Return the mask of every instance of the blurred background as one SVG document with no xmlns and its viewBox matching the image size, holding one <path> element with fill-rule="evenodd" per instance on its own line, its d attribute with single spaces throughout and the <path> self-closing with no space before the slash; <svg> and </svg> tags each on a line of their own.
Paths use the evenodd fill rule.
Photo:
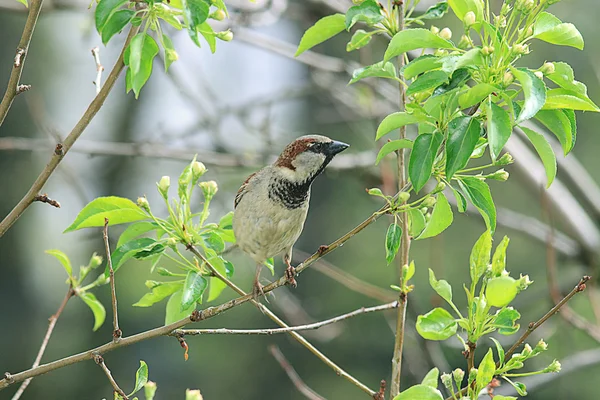
<svg viewBox="0 0 600 400">
<path fill-rule="evenodd" d="M 214 221 L 232 209 L 234 194 L 247 175 L 270 161 L 296 136 L 317 132 L 352 144 L 313 185 L 310 214 L 294 255 L 296 263 L 357 225 L 381 205 L 378 199 L 367 195 L 364 189 L 377 186 L 393 194 L 393 159 L 373 166 L 379 145 L 372 140 L 380 119 L 396 108 L 397 87 L 383 83 L 369 82 L 346 86 L 353 68 L 379 61 L 386 44 L 380 37 L 366 49 L 346 54 L 347 32 L 294 60 L 293 54 L 304 30 L 323 16 L 348 9 L 350 0 L 227 0 L 232 19 L 215 25 L 215 30 L 233 29 L 233 42 L 218 42 L 216 55 L 194 46 L 185 31 L 170 31 L 180 58 L 166 75 L 160 59 L 154 61 L 154 72 L 138 101 L 126 93 L 122 76 L 101 110 L 43 189 L 61 208 L 35 202 L 0 240 L 0 371 L 14 373 L 30 368 L 47 327 L 47 319 L 56 311 L 66 291 L 64 269 L 44 250 L 57 248 L 67 253 L 75 267 L 86 264 L 94 251 L 104 255 L 100 228 L 62 234 L 84 205 L 97 196 L 117 195 L 134 199 L 146 194 L 155 213 L 166 212 L 154 185 L 163 174 L 176 178 L 195 153 L 210 168 L 207 177 L 217 181 L 220 189 L 211 206 Z M 578 135 L 574 153 L 565 159 L 559 154 L 559 178 L 548 191 L 543 190 L 544 171 L 535 154 L 516 134 L 507 147 L 517 162 L 508 168 L 510 181 L 490 183 L 499 214 L 496 242 L 509 235 L 508 268 L 514 277 L 526 273 L 536 283 L 515 299 L 525 327 L 552 307 L 554 299 L 571 290 L 583 274 L 598 275 L 598 254 L 600 247 L 600 200 L 598 115 L 578 113 Z M 106 77 L 126 37 L 123 33 L 103 47 L 87 0 L 46 0 L 34 34 L 21 83 L 32 85 L 32 90 L 17 97 L 0 131 L 0 217 L 4 217 L 26 192 L 49 159 L 55 143 L 67 135 L 95 95 L 96 66 L 90 50 L 98 45 Z M 145 360 L 158 387 L 157 399 L 183 399 L 186 388 L 199 388 L 206 399 L 304 399 L 267 348 L 276 343 L 307 385 L 327 399 L 359 399 L 367 397 L 288 336 L 216 336 L 189 337 L 190 359 L 185 362 L 178 341 L 172 338 L 154 339 L 108 353 L 104 359 L 125 392 L 133 387 L 139 360 Z M 269 305 L 291 325 L 304 324 L 395 299 L 388 285 L 397 283 L 397 266 L 385 266 L 384 236 L 389 221 L 382 218 L 300 276 L 298 289 L 278 288 Z M 458 340 L 425 343 L 414 331 L 415 316 L 442 304 L 427 282 L 428 267 L 453 285 L 457 306 L 466 306 L 460 287 L 467 279 L 470 248 L 485 228 L 479 213 L 456 214 L 453 225 L 437 238 L 412 243 L 411 257 L 416 263 L 415 291 L 411 294 L 402 388 L 418 382 L 435 365 L 444 373 L 466 365 Z M 528 364 L 528 368 L 542 369 L 557 357 L 563 365 L 563 373 L 524 379 L 531 399 L 597 399 L 594 378 L 600 374 L 599 291 L 595 280 L 565 310 L 534 333 L 528 342 L 533 344 L 543 337 L 551 349 Z M 305 334 L 316 346 L 348 372 L 372 388 L 390 376 L 396 311 L 364 315 Z M 565 0 L 553 6 L 553 13 L 577 26 L 587 40 L 584 52 L 537 42 L 522 64 L 536 69 L 546 61 L 568 61 L 597 103 L 600 98 L 596 0 Z M 111 399 L 111 388 L 100 368 L 92 362 L 83 362 L 34 379 L 22 399 Z M 102 329 L 92 333 L 93 315 L 83 302 L 73 298 L 59 320 L 42 362 L 52 361 L 106 343 L 111 337 L 110 311 Z M 145 262 L 130 261 L 117 274 L 120 323 L 126 336 L 164 324 L 164 302 L 147 309 L 131 307 L 147 290 L 144 281 L 158 278 Z M 3 93 L 26 17 L 25 7 L 13 0 L 0 0 L 0 88 Z M 196 327 L 261 328 L 274 324 L 248 303 Z M 249 291 L 255 267 L 249 258 L 235 250 L 230 257 L 236 268 L 234 282 Z M 452 14 L 433 24 L 453 29 L 456 42 L 462 28 Z M 102 286 L 95 294 L 110 310 L 109 286 Z M 0 399 L 10 399 L 18 384 L 0 392 Z M 121 226 L 110 229 L 114 248 Z M 498 337 L 508 347 L 519 336 Z M 235 296 L 227 288 L 218 302 Z M 492 341 L 480 343 L 479 358 Z M 435 2 L 422 0 L 421 10 Z M 275 274 L 284 273 L 279 259 Z"/>
</svg>

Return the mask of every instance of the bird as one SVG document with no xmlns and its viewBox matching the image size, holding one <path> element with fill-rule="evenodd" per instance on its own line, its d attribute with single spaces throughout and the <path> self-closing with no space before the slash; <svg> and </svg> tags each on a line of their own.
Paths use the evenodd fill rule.
<svg viewBox="0 0 600 400">
<path fill-rule="evenodd" d="M 348 148 L 348 144 L 320 135 L 306 135 L 298 138 L 286 146 L 275 162 L 248 176 L 239 189 L 234 199 L 233 229 L 237 245 L 257 263 L 252 293 L 255 300 L 264 293 L 263 288 L 259 281 L 262 266 L 270 258 L 282 254 L 286 267 L 285 275 L 289 284 L 296 288 L 295 269 L 291 264 L 293 246 L 302 232 L 309 208 L 311 185 L 315 179 L 325 168 L 336 155 Z"/>
</svg>

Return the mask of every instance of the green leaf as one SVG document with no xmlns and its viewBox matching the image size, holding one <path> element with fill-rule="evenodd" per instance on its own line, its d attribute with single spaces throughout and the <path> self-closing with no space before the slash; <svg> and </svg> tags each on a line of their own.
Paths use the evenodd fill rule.
<svg viewBox="0 0 600 400">
<path fill-rule="evenodd" d="M 188 25 L 188 32 L 194 42 L 199 46 L 197 39 L 197 33 L 198 27 L 208 19 L 210 6 L 210 2 L 203 0 L 184 0 L 184 16 Z"/>
<path fill-rule="evenodd" d="M 221 293 L 225 288 L 226 284 L 218 278 L 212 277 L 208 280 L 210 280 L 209 292 L 207 301 L 209 302 L 215 300 Z M 216 256 L 218 255 L 214 255 L 210 257 L 209 256 L 208 260 L 214 268 L 224 276 L 228 275 L 227 274 L 227 268 L 222 257 Z M 208 250 L 207 255 L 211 253 Z"/>
<path fill-rule="evenodd" d="M 583 51 L 584 45 L 584 41 L 582 35 L 573 24 L 567 23 L 563 23 L 553 15 L 544 11 L 538 17 L 534 26 L 534 33 L 533 37 L 547 42 L 553 44 L 573 47 Z"/>
<path fill-rule="evenodd" d="M 456 69 L 453 73 L 449 83 L 440 86 L 434 90 L 433 95 L 434 97 L 443 95 L 448 93 L 463 86 L 470 78 L 471 74 L 468 68 L 459 68 L 461 69 Z M 452 98 L 453 100 L 456 98 Z M 453 109 L 453 107 L 450 108 Z"/>
<path fill-rule="evenodd" d="M 534 73 L 527 69 L 521 68 L 516 69 L 511 67 L 511 71 L 521 84 L 524 95 L 524 103 L 515 123 L 517 124 L 533 117 L 543 107 L 546 100 L 546 89 L 542 80 L 537 77 Z"/>
<path fill-rule="evenodd" d="M 398 225 L 396 223 L 392 223 L 388 228 L 386 235 L 386 260 L 388 265 L 392 262 L 396 255 L 399 249 L 401 241 L 402 233 L 402 228 Z"/>
<path fill-rule="evenodd" d="M 495 86 L 485 83 L 480 83 L 468 89 L 468 90 L 459 96 L 459 104 L 462 110 L 473 106 L 479 103 L 484 99 L 494 92 L 499 90 Z"/>
<path fill-rule="evenodd" d="M 442 59 L 438 57 L 431 55 L 423 55 L 411 61 L 407 64 L 402 67 L 401 71 L 405 79 L 411 79 L 418 75 L 422 74 L 422 73 L 442 67 L 443 63 Z"/>
<path fill-rule="evenodd" d="M 416 237 L 422 232 L 425 227 L 426 223 L 425 217 L 421 211 L 417 209 L 408 209 L 407 213 L 409 217 L 409 233 L 411 237 Z"/>
<path fill-rule="evenodd" d="M 159 227 L 157 223 L 152 221 L 142 221 L 131 224 L 127 227 L 120 236 L 117 244 L 117 248 L 137 237 L 145 233 L 155 230 Z"/>
<path fill-rule="evenodd" d="M 470 256 L 470 264 L 469 262 L 471 280 L 473 284 L 477 283 L 487 269 L 490 262 L 492 243 L 492 236 L 490 231 L 486 230 L 477 241 L 473 247 Z"/>
<path fill-rule="evenodd" d="M 440 391 L 435 388 L 428 385 L 419 384 L 409 388 L 396 396 L 393 400 L 443 400 L 443 397 Z"/>
<path fill-rule="evenodd" d="M 131 85 L 137 99 L 142 88 L 149 78 L 152 72 L 153 59 L 158 54 L 159 50 L 157 43 L 150 35 L 142 32 L 133 37 L 130 43 L 129 62 L 129 68 L 131 71 Z"/>
<path fill-rule="evenodd" d="M 496 371 L 495 362 L 494 362 L 492 349 L 488 349 L 488 351 L 479 365 L 477 371 L 477 387 L 481 389 L 489 384 L 493 378 Z"/>
<path fill-rule="evenodd" d="M 414 29 L 407 29 L 399 32 L 394 35 L 387 48 L 384 57 L 384 61 L 388 61 L 393 58 L 398 56 L 408 51 L 422 48 L 443 49 L 451 49 L 455 47 L 453 43 L 434 34 L 430 30 L 419 28 Z"/>
<path fill-rule="evenodd" d="M 494 321 L 494 325 L 498 330 L 499 333 L 505 335 L 511 335 L 515 333 L 520 329 L 520 325 L 515 323 L 521 316 L 519 312 L 511 307 L 507 307 L 502 309 L 497 312 Z M 504 358 L 504 354 L 502 354 L 501 360 L 505 359 Z"/>
<path fill-rule="evenodd" d="M 574 75 L 573 69 L 569 64 L 562 62 L 554 62 L 554 72 L 544 76 L 549 79 L 560 87 L 564 89 L 576 92 L 582 95 L 587 95 L 587 89 L 586 85 L 580 82 L 575 80 Z"/>
<path fill-rule="evenodd" d="M 103 227 L 105 222 L 104 219 L 108 218 L 109 222 L 109 226 L 137 221 L 149 218 L 137 205 L 130 200 L 125 198 L 110 196 L 112 197 L 100 197 L 95 199 L 86 205 L 78 215 L 75 220 L 64 232 L 65 233 L 88 227 Z"/>
<path fill-rule="evenodd" d="M 97 32 L 101 33 L 112 14 L 117 11 L 117 9 L 127 2 L 127 0 L 100 0 L 96 6 L 95 15 L 95 21 Z"/>
<path fill-rule="evenodd" d="M 436 292 L 441 297 L 450 304 L 452 304 L 452 289 L 450 284 L 445 280 L 437 280 L 434 271 L 431 269 L 429 269 L 429 281 L 430 285 Z"/>
<path fill-rule="evenodd" d="M 393 79 L 397 78 L 397 74 L 395 66 L 390 62 L 383 63 L 383 61 L 378 63 L 368 66 L 354 70 L 352 74 L 352 78 L 348 84 L 353 84 L 360 80 L 369 77 L 378 77 L 382 78 Z"/>
<path fill-rule="evenodd" d="M 455 173 L 465 167 L 471 156 L 479 139 L 481 132 L 481 125 L 478 119 L 467 116 L 459 116 L 448 123 L 448 137 L 446 143 L 446 166 L 445 171 L 447 180 L 450 180 Z"/>
<path fill-rule="evenodd" d="M 424 315 L 419 315 L 416 324 L 416 328 L 419 334 L 424 338 L 428 340 L 445 340 L 456 334 L 457 328 L 457 323 L 450 313 L 444 309 L 440 308 L 436 308 Z"/>
<path fill-rule="evenodd" d="M 404 265 L 402 268 L 402 272 L 403 280 L 404 284 L 406 285 L 409 280 L 413 277 L 415 272 L 415 268 L 414 261 L 411 261 L 408 265 Z"/>
<path fill-rule="evenodd" d="M 460 20 L 463 21 L 466 14 L 471 11 L 475 14 L 477 22 L 482 21 L 483 17 L 483 1 L 479 0 L 448 0 L 448 2 L 453 11 Z M 479 25 L 474 25 L 475 29 L 477 29 Z"/>
<path fill-rule="evenodd" d="M 163 34 L 163 38 L 164 52 L 165 53 L 164 58 L 165 71 L 168 71 L 168 69 L 172 63 L 178 60 L 178 55 L 174 48 L 173 44 L 171 40 L 167 35 Z"/>
<path fill-rule="evenodd" d="M 373 35 L 373 34 L 377 32 L 367 32 L 363 30 L 359 29 L 353 35 L 350 41 L 346 47 L 346 51 L 349 52 L 356 50 L 368 45 L 371 40 Z"/>
<path fill-rule="evenodd" d="M 421 383 L 423 385 L 429 386 L 433 388 L 437 388 L 438 384 L 439 375 L 439 371 L 438 368 L 432 368 L 426 375 L 423 379 Z"/>
<path fill-rule="evenodd" d="M 197 302 L 201 303 L 201 299 L 204 292 L 208 285 L 207 281 L 202 275 L 195 271 L 189 271 L 186 277 L 183 287 L 182 300 L 180 310 L 185 310 Z"/>
<path fill-rule="evenodd" d="M 294 57 L 296 57 L 307 50 L 333 37 L 345 29 L 345 18 L 344 14 L 335 14 L 329 16 L 323 17 L 305 32 L 301 39 Z"/>
<path fill-rule="evenodd" d="M 495 162 L 512 133 L 512 126 L 510 116 L 506 110 L 489 100 L 487 112 L 487 134 L 491 158 Z"/>
<path fill-rule="evenodd" d="M 430 134 L 420 134 L 415 140 L 411 153 L 409 163 L 409 176 L 414 188 L 417 193 L 423 188 L 431 176 L 434 162 L 439 148 L 443 140 L 443 136 L 440 132 L 435 132 Z"/>
<path fill-rule="evenodd" d="M 395 140 L 387 143 L 381 148 L 377 156 L 376 161 L 376 165 L 387 155 L 392 152 L 396 151 L 400 149 L 412 148 L 413 144 L 409 139 L 398 139 L 400 140 Z"/>
<path fill-rule="evenodd" d="M 571 146 L 569 150 L 569 152 L 573 150 L 576 141 L 577 131 L 577 126 L 575 112 L 572 110 L 568 110 L 566 109 L 561 111 L 568 117 L 571 125 L 571 133 L 572 139 Z"/>
<path fill-rule="evenodd" d="M 452 187 L 451 188 L 456 199 L 457 204 L 457 208 L 460 213 L 464 213 L 466 211 L 467 207 L 467 203 L 466 199 L 463 194 L 459 191 Z"/>
<path fill-rule="evenodd" d="M 498 357 L 499 363 L 500 361 L 500 366 L 502 366 L 504 362 L 505 354 L 504 350 L 502 346 L 498 340 L 492 337 L 489 338 L 494 342 L 494 343 L 496 347 Z"/>
<path fill-rule="evenodd" d="M 499 276 L 490 279 L 487 281 L 486 292 L 486 298 L 489 305 L 500 308 L 507 306 L 516 296 L 518 292 L 518 288 L 519 282 L 509 276 Z"/>
<path fill-rule="evenodd" d="M 144 386 L 148 381 L 148 367 L 146 363 L 144 361 L 140 360 L 140 366 L 136 372 L 136 383 L 133 391 L 127 396 L 130 397 L 137 392 L 143 388 Z"/>
<path fill-rule="evenodd" d="M 453 218 L 452 210 L 444 194 L 440 192 L 437 195 L 437 200 L 432 212 L 431 217 L 420 236 L 416 239 L 423 239 L 436 236 L 441 233 L 452 224 Z"/>
<path fill-rule="evenodd" d="M 499 395 L 495 395 L 494 398 L 496 400 L 518 400 L 518 398 L 513 396 L 507 396 Z"/>
<path fill-rule="evenodd" d="M 153 287 L 151 292 L 146 294 L 137 302 L 132 305 L 138 307 L 149 307 L 158 302 L 178 291 L 183 289 L 183 284 L 181 280 L 177 282 L 165 282 Z"/>
<path fill-rule="evenodd" d="M 448 11 L 449 7 L 447 1 L 440 1 L 440 2 L 428 8 L 425 13 L 419 16 L 418 19 L 426 19 L 424 20 L 438 19 L 442 18 Z"/>
<path fill-rule="evenodd" d="M 586 111 L 600 112 L 600 108 L 592 101 L 586 95 L 573 91 L 561 88 L 553 89 L 547 91 L 547 98 L 545 103 L 543 109 L 568 109 Z"/>
<path fill-rule="evenodd" d="M 112 267 L 115 272 L 128 260 L 135 256 L 139 252 L 145 250 L 152 249 L 154 245 L 159 244 L 155 239 L 149 238 L 138 238 L 125 243 L 115 249 L 111 255 Z M 108 277 L 109 273 L 108 262 L 105 271 L 105 276 Z"/>
<path fill-rule="evenodd" d="M 93 331 L 95 331 L 101 327 L 104 321 L 106 316 L 106 312 L 104 307 L 96 297 L 93 293 L 83 292 L 78 295 L 91 310 L 94 316 L 95 323 L 94 324 Z"/>
<path fill-rule="evenodd" d="M 17 0 L 18 2 L 22 4 L 26 7 L 28 8 L 28 5 L 27 0 Z"/>
<path fill-rule="evenodd" d="M 449 77 L 447 73 L 443 71 L 439 70 L 429 71 L 423 74 L 414 80 L 409 86 L 406 91 L 406 93 L 408 96 L 428 90 L 433 89 L 443 84 L 448 83 Z"/>
<path fill-rule="evenodd" d="M 53 256 L 58 259 L 58 260 L 63 266 L 69 277 L 72 277 L 72 266 L 70 261 L 67 255 L 63 252 L 59 250 L 47 250 L 44 252 Z"/>
<path fill-rule="evenodd" d="M 209 45 L 210 50 L 213 55 L 216 51 L 216 35 L 213 29 L 209 23 L 205 21 L 201 24 L 197 26 L 196 30 L 201 34 Z"/>
<path fill-rule="evenodd" d="M 410 114 L 405 112 L 396 112 L 386 116 L 381 122 L 377 129 L 375 141 L 379 139 L 388 133 L 403 126 L 414 124 L 423 121 L 422 117 L 414 114 Z"/>
<path fill-rule="evenodd" d="M 539 121 L 550 131 L 555 135 L 561 144 L 565 156 L 571 151 L 573 139 L 572 134 L 571 122 L 569 118 L 563 110 L 541 110 L 536 114 L 535 118 Z"/>
<path fill-rule="evenodd" d="M 225 241 L 221 238 L 219 234 L 214 231 L 210 231 L 205 233 L 201 235 L 207 247 L 213 250 L 217 253 L 221 253 L 225 248 Z"/>
<path fill-rule="evenodd" d="M 102 30 L 102 41 L 105 46 L 113 36 L 121 31 L 129 22 L 134 15 L 134 11 L 130 10 L 120 10 L 111 15 L 109 19 L 105 24 Z"/>
<path fill-rule="evenodd" d="M 510 240 L 506 235 L 498 245 L 495 250 L 492 259 L 492 272 L 493 276 L 500 276 L 505 269 L 506 263 L 506 255 L 507 247 L 510 241 Z"/>
<path fill-rule="evenodd" d="M 478 209 L 485 221 L 486 225 L 491 232 L 494 232 L 496 227 L 496 210 L 494 205 L 489 187 L 485 182 L 475 177 L 463 177 L 458 180 L 459 185 L 470 202 Z"/>
<path fill-rule="evenodd" d="M 170 323 L 176 322 L 190 316 L 195 309 L 197 304 L 193 303 L 188 309 L 181 310 L 182 291 L 181 290 L 174 293 L 169 299 L 166 306 L 165 325 L 172 324 Z"/>
<path fill-rule="evenodd" d="M 365 0 L 361 4 L 349 8 L 345 17 L 345 26 L 348 31 L 356 23 L 360 21 L 365 23 L 369 26 L 372 26 L 382 21 L 384 17 L 376 0 Z"/>
<path fill-rule="evenodd" d="M 547 189 L 551 185 L 556 175 L 557 169 L 557 164 L 554 152 L 551 146 L 543 135 L 525 127 L 521 127 L 521 128 L 535 148 L 543 163 L 547 178 Z"/>
</svg>

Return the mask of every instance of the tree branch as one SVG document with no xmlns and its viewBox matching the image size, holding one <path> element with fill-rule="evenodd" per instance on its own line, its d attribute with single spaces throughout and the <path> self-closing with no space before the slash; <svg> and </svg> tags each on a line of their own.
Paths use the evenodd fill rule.
<svg viewBox="0 0 600 400">
<path fill-rule="evenodd" d="M 286 373 L 294 385 L 307 399 L 312 400 L 327 400 L 319 395 L 304 383 L 293 367 L 289 363 L 283 354 L 280 350 L 276 345 L 270 345 L 269 350 L 273 356 L 283 369 Z"/>
<path fill-rule="evenodd" d="M 109 275 L 111 291 L 111 297 L 113 316 L 113 341 L 117 342 L 121 339 L 122 335 L 122 331 L 119 327 L 118 318 L 118 313 L 116 291 L 114 273 L 111 256 L 108 234 L 108 229 L 109 219 L 105 217 L 105 220 L 103 232 L 103 236 L 107 258 L 107 261 L 109 269 Z"/>
<path fill-rule="evenodd" d="M 108 95 L 116 83 L 117 79 L 124 67 L 123 58 L 124 52 L 133 36 L 137 33 L 139 27 L 132 27 L 126 40 L 122 50 L 113 68 L 99 94 L 95 97 L 73 129 L 62 143 L 57 144 L 53 154 L 49 162 L 25 195 L 13 209 L 0 223 L 0 237 L 2 237 L 6 232 L 32 203 L 49 178 L 55 170 L 66 154 L 90 123 L 102 106 Z M 41 3 L 41 0 L 35 0 L 35 3 Z"/>
<path fill-rule="evenodd" d="M 29 5 L 29 11 L 23 32 L 17 48 L 12 70 L 6 90 L 0 105 L 0 126 L 2 125 L 15 97 L 24 91 L 28 90 L 28 85 L 19 85 L 19 83 L 27 54 L 33 33 L 42 7 L 43 0 L 32 0 Z"/>
<path fill-rule="evenodd" d="M 105 364 L 104 361 L 103 357 L 99 355 L 95 355 L 94 357 L 94 361 L 100 366 L 106 375 L 109 381 L 113 387 L 114 388 L 114 392 L 118 393 L 124 400 L 129 400 L 128 396 L 125 393 L 118 385 L 117 383 L 112 376 L 111 372 Z"/>
<path fill-rule="evenodd" d="M 49 325 L 37 355 L 33 364 L 31 368 L 35 368 L 39 366 L 42 357 L 45 351 L 50 338 L 53 332 L 55 326 L 58 319 L 62 313 L 69 299 L 76 294 L 70 286 L 67 293 L 61 303 L 55 314 L 52 315 L 49 319 Z M 29 378 L 24 381 L 19 388 L 15 394 L 13 395 L 12 400 L 18 400 L 31 382 L 32 378 Z"/>
</svg>

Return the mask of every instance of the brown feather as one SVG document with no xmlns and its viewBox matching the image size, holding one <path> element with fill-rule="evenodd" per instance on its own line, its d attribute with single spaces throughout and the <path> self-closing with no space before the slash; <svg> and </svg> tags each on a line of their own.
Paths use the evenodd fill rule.
<svg viewBox="0 0 600 400">
<path fill-rule="evenodd" d="M 258 171 L 254 173 L 253 173 L 247 177 L 238 190 L 235 197 L 234 202 L 234 209 L 235 209 L 248 189 L 248 184 L 251 179 L 256 175 Z"/>
<path fill-rule="evenodd" d="M 288 145 L 283 151 L 275 163 L 275 166 L 284 167 L 294 171 L 296 170 L 292 163 L 298 154 L 302 153 L 307 150 L 310 144 L 316 142 L 317 140 L 313 138 L 305 138 L 296 140 Z"/>
</svg>

